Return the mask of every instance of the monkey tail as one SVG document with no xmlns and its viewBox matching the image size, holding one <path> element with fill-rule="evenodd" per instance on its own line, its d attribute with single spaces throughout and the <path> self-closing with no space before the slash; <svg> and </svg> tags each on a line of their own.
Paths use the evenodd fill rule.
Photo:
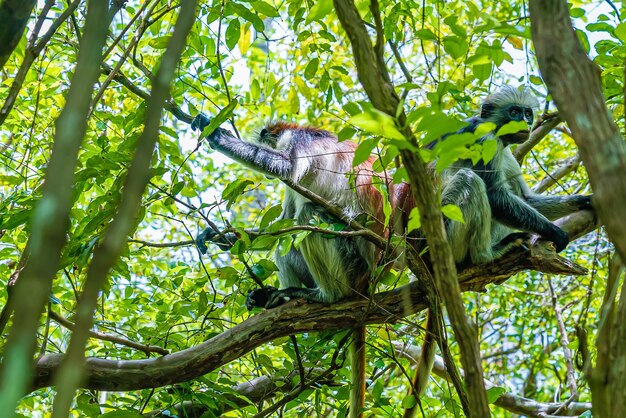
<svg viewBox="0 0 626 418">
<path fill-rule="evenodd" d="M 403 418 L 411 418 L 415 417 L 419 403 L 419 399 L 425 392 L 434 363 L 438 329 L 437 326 L 437 315 L 429 308 L 426 326 L 426 330 L 420 358 L 418 362 L 408 395 L 413 395 L 416 399 L 416 403 L 410 408 L 404 410 Z"/>
<path fill-rule="evenodd" d="M 352 331 L 353 340 L 351 346 L 351 381 L 352 385 L 350 399 L 349 418 L 363 418 L 363 412 L 366 388 L 366 330 L 365 326 L 358 326 Z"/>
</svg>

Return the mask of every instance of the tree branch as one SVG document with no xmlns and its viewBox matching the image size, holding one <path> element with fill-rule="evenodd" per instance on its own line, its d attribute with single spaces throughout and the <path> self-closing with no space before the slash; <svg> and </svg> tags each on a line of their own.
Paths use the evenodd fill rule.
<svg viewBox="0 0 626 418">
<path fill-rule="evenodd" d="M 392 323 L 426 308 L 426 292 L 417 281 L 396 289 L 376 294 L 369 300 L 349 301 L 332 305 L 308 304 L 300 300 L 293 301 L 274 309 L 264 311 L 197 346 L 161 357 L 141 360 L 113 360 L 90 357 L 86 359 L 86 378 L 82 386 L 89 389 L 119 391 L 136 390 L 174 384 L 194 379 L 236 359 L 267 342 L 277 338 L 304 332 L 350 329 L 358 324 Z M 492 263 L 463 270 L 459 273 L 460 286 L 463 291 L 477 290 L 483 292 L 487 285 L 501 283 L 513 274 L 529 269 L 555 274 L 565 271 L 569 274 L 583 274 L 585 270 L 555 254 L 550 243 L 537 241 L 529 250 L 520 249 Z M 63 354 L 48 354 L 37 361 L 33 390 L 51 385 Z M 574 238 L 590 231 L 595 226 L 593 212 L 582 211 L 562 220 L 562 227 Z"/>
<path fill-rule="evenodd" d="M 149 93 L 136 86 L 133 82 L 120 71 L 115 74 L 114 79 L 143 100 L 149 100 Z M 185 112 L 170 99 L 167 99 L 163 107 L 179 120 L 191 124 L 193 117 Z M 113 68 L 105 63 L 102 63 L 102 73 L 108 75 L 113 72 Z"/>
<path fill-rule="evenodd" d="M 576 170 L 580 164 L 580 155 L 576 153 L 576 155 L 564 161 L 564 162 L 558 169 L 551 173 L 545 176 L 532 190 L 536 193 L 542 193 L 550 187 L 555 184 L 561 179 Z"/>
<path fill-rule="evenodd" d="M 21 38 L 29 19 L 31 13 L 36 3 L 36 0 L 6 0 L 0 3 L 0 21 L 3 25 L 0 25 L 0 69 L 2 69 Z"/>
<path fill-rule="evenodd" d="M 165 349 L 161 347 L 137 343 L 126 338 L 90 330 L 88 335 L 92 338 L 98 339 L 103 341 L 107 341 L 139 350 L 148 355 L 151 353 L 157 353 L 163 355 L 169 354 L 169 350 Z M 73 330 L 76 325 L 67 319 L 54 311 L 50 311 L 50 318 L 67 329 Z"/>
<path fill-rule="evenodd" d="M 47 32 L 36 42 L 36 38 L 33 36 L 30 40 L 25 52 L 25 57 L 12 83 L 3 106 L 0 110 L 0 125 L 3 124 L 13 107 L 29 70 L 32 65 L 43 49 L 54 34 L 76 8 L 81 0 L 74 0 L 60 16 L 54 20 Z M 0 15 L 0 23 L 2 21 Z M 35 31 L 33 35 L 37 33 Z"/>
</svg>

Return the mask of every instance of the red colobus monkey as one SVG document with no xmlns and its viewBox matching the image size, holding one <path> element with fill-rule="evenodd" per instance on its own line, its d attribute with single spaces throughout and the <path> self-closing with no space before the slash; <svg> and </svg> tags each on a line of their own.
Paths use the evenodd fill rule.
<svg viewBox="0 0 626 418">
<path fill-rule="evenodd" d="M 386 176 L 372 170 L 373 156 L 356 167 L 352 166 L 356 145 L 350 141 L 339 142 L 334 134 L 324 130 L 283 123 L 267 124 L 254 143 L 240 140 L 224 129 L 218 128 L 208 136 L 210 146 L 221 153 L 263 174 L 296 183 L 343 209 L 345 216 L 353 219 L 364 214 L 369 218 L 368 226 L 379 235 L 387 236 L 389 232 L 384 224 L 383 197 L 373 183 L 382 181 L 387 185 L 392 208 L 411 209 L 400 199 L 406 199 L 408 184 L 394 186 Z M 247 296 L 246 305 L 250 310 L 254 307 L 274 308 L 293 298 L 303 298 L 310 302 L 333 303 L 341 299 L 367 296 L 369 281 L 381 257 L 381 250 L 361 237 L 326 237 L 322 234 L 313 232 L 306 236 L 297 249 L 292 247 L 286 255 L 276 252 L 280 289 L 269 287 L 254 290 Z M 365 390 L 365 328 L 360 327 L 354 331 L 352 360 L 353 386 L 350 410 L 351 417 L 362 416 Z M 323 208 L 286 187 L 281 219 L 295 219 L 299 225 L 307 225 L 314 217 L 333 218 Z M 206 241 L 212 241 L 224 249 L 237 239 L 233 235 L 219 236 L 217 231 L 208 228 L 197 237 L 198 246 L 202 252 L 206 252 Z M 193 121 L 192 128 L 201 130 L 209 124 L 209 119 L 200 113 Z"/>
</svg>

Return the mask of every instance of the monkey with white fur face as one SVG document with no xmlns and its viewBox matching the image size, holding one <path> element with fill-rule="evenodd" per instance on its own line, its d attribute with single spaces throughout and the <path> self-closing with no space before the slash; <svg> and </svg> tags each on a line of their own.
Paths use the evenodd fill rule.
<svg viewBox="0 0 626 418">
<path fill-rule="evenodd" d="M 348 218 L 367 215 L 368 227 L 381 236 L 389 236 L 384 223 L 383 197 L 374 184 L 383 181 L 388 189 L 392 208 L 410 212 L 408 185 L 398 188 L 397 194 L 388 178 L 372 169 L 373 157 L 356 167 L 352 166 L 356 144 L 348 141 L 339 142 L 334 134 L 324 130 L 283 123 L 274 123 L 262 129 L 255 143 L 241 141 L 222 128 L 218 128 L 207 137 L 212 148 L 266 175 L 298 184 L 341 208 Z M 366 296 L 370 279 L 381 256 L 381 250 L 363 238 L 355 237 L 327 237 L 320 233 L 312 232 L 303 239 L 298 248 L 292 247 L 285 256 L 276 251 L 280 289 L 265 287 L 249 292 L 246 303 L 249 310 L 255 307 L 274 308 L 293 298 L 302 298 L 310 302 L 332 303 L 344 298 Z M 361 417 L 364 404 L 365 390 L 365 326 L 354 328 L 351 349 L 351 375 L 352 385 L 350 409 L 350 417 Z M 281 219 L 295 219 L 299 225 L 306 225 L 315 217 L 333 219 L 323 208 L 287 187 L 282 204 Z M 226 250 L 237 240 L 233 233 L 220 237 L 217 231 L 208 228 L 196 238 L 200 251 L 206 252 L 206 242 L 210 240 Z M 192 128 L 201 130 L 209 124 L 209 119 L 200 113 L 193 121 Z M 404 201 L 401 205 L 396 204 L 400 198 Z"/>
<path fill-rule="evenodd" d="M 356 145 L 350 141 L 338 142 L 335 135 L 325 130 L 284 123 L 274 123 L 263 128 L 255 142 L 241 141 L 225 129 L 218 128 L 207 137 L 212 148 L 227 156 L 268 176 L 292 181 L 342 208 L 346 217 L 353 218 L 365 214 L 371 218 L 371 229 L 384 236 L 382 195 L 373 185 L 373 176 L 382 177 L 372 170 L 373 157 L 357 167 L 351 167 Z M 302 242 L 298 249 L 293 248 L 284 256 L 276 251 L 276 261 L 281 289 L 264 288 L 250 293 L 246 302 L 248 308 L 258 307 L 273 308 L 293 298 L 303 298 L 311 302 L 322 302 L 331 303 L 346 297 L 366 294 L 370 276 L 375 269 L 380 256 L 380 250 L 362 238 L 326 237 L 319 233 L 310 233 Z M 286 187 L 281 219 L 295 219 L 299 225 L 308 225 L 314 216 L 329 217 L 322 208 L 290 189 Z M 217 232 L 209 228 L 196 239 L 201 250 L 206 250 L 206 241 L 212 241 Z M 193 128 L 203 129 L 210 121 L 203 115 L 199 115 L 192 124 Z M 219 239 L 218 245 L 226 249 L 236 238 L 231 235 Z M 350 183 L 350 176 L 354 176 L 354 182 Z"/>
</svg>

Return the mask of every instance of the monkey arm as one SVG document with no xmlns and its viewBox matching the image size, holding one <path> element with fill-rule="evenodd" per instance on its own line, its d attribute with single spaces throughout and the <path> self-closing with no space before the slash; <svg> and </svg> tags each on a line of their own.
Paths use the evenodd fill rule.
<svg viewBox="0 0 626 418">
<path fill-rule="evenodd" d="M 580 195 L 558 196 L 544 196 L 532 193 L 526 197 L 526 202 L 531 206 L 549 219 L 554 220 L 578 211 L 585 209 L 592 209 L 591 200 L 591 196 Z"/>
<path fill-rule="evenodd" d="M 229 157 L 265 175 L 282 179 L 289 178 L 293 170 L 293 165 L 288 154 L 251 143 L 242 141 L 234 137 L 229 131 L 219 128 L 208 136 L 208 140 L 212 148 Z"/>
<path fill-rule="evenodd" d="M 208 142 L 212 148 L 229 157 L 247 166 L 268 176 L 284 179 L 289 177 L 293 171 L 293 165 L 290 156 L 286 153 L 255 144 L 242 141 L 223 128 L 219 127 L 208 135 Z M 211 119 L 200 112 L 194 119 L 191 124 L 192 130 L 202 130 L 210 124 Z"/>
<path fill-rule="evenodd" d="M 543 215 L 522 199 L 504 188 L 500 188 L 488 194 L 489 203 L 494 217 L 497 221 L 514 228 L 529 232 L 537 233 L 544 238 L 554 242 L 558 253 L 567 246 L 569 240 L 566 233 L 558 227 L 552 223 Z"/>
<path fill-rule="evenodd" d="M 585 209 L 592 209 L 591 199 L 591 195 L 545 196 L 533 193 L 523 179 L 520 171 L 515 180 L 518 184 L 520 190 L 524 200 L 533 208 L 549 219 L 554 220 L 578 211 Z"/>
</svg>

